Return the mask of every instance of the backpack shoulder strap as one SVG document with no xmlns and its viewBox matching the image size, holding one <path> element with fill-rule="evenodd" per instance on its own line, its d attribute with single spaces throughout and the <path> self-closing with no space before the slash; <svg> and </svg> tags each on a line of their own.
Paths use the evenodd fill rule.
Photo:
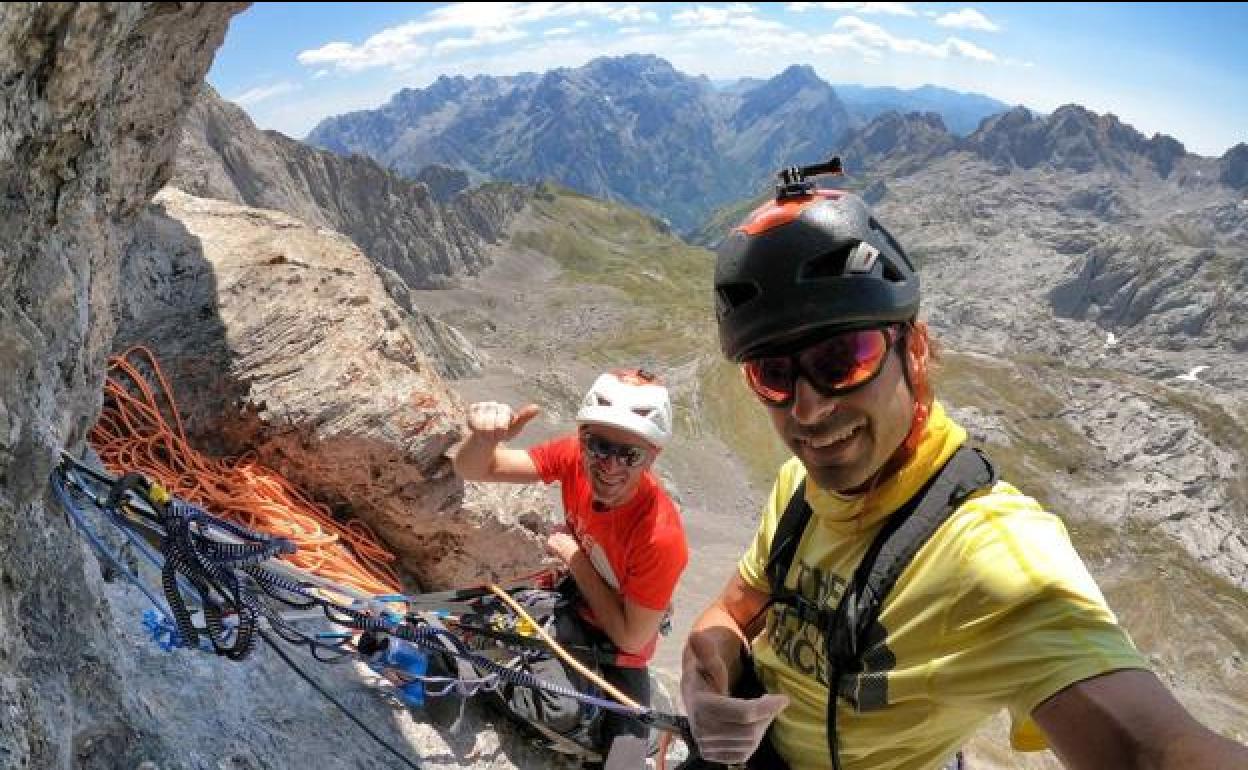
<svg viewBox="0 0 1248 770">
<path fill-rule="evenodd" d="M 834 769 L 840 770 L 836 721 L 839 677 L 841 673 L 858 669 L 870 629 L 877 621 L 884 600 L 915 555 L 936 531 L 963 502 L 978 490 L 991 487 L 998 478 L 995 469 L 983 451 L 963 445 L 929 481 L 904 505 L 893 513 L 872 542 L 856 570 L 835 612 L 831 614 L 829 627 L 824 628 L 830 683 L 827 717 L 827 736 Z"/>
<path fill-rule="evenodd" d="M 856 570 L 843 599 L 845 623 L 838 630 L 850 631 L 848 636 L 840 641 L 847 646 L 840 651 L 855 659 L 861 654 L 865 635 L 880 613 L 883 602 L 915 555 L 956 509 L 968 498 L 980 489 L 991 487 L 997 479 L 995 468 L 981 450 L 963 445 L 913 498 L 892 515 L 873 541 Z"/>
<path fill-rule="evenodd" d="M 806 482 L 805 477 L 796 487 L 778 522 L 772 540 L 765 571 L 773 601 L 787 594 L 784 583 L 806 527 L 812 515 L 812 510 L 807 502 L 804 494 Z"/>
</svg>

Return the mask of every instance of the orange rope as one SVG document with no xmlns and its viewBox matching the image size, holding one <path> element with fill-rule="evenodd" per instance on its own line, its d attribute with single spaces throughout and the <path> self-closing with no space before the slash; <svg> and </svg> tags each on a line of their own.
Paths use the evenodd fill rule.
<svg viewBox="0 0 1248 770">
<path fill-rule="evenodd" d="M 380 544 L 367 525 L 356 520 L 344 525 L 334 520 L 328 507 L 312 501 L 275 471 L 260 464 L 252 452 L 231 460 L 205 456 L 190 446 L 170 386 L 152 352 L 140 345 L 110 359 L 105 387 L 106 405 L 88 437 L 109 471 L 118 474 L 134 470 L 160 482 L 173 494 L 215 515 L 263 533 L 288 538 L 299 548 L 295 554 L 283 558 L 292 565 L 339 584 L 373 595 L 398 593 L 401 585 L 391 564 L 397 558 Z M 143 372 L 152 371 L 157 388 Z"/>
</svg>

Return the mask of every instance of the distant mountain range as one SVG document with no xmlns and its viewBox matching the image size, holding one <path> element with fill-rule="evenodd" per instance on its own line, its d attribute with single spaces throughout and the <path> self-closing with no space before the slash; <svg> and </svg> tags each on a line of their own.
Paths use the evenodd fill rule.
<svg viewBox="0 0 1248 770">
<path fill-rule="evenodd" d="M 550 178 L 597 197 L 628 202 L 665 218 L 683 232 L 697 226 L 715 207 L 751 194 L 781 166 L 819 160 L 857 128 L 888 110 L 933 110 L 958 134 L 971 130 L 984 118 L 1007 109 L 1005 105 L 989 98 L 930 87 L 914 90 L 829 86 L 809 66 L 792 66 L 769 80 L 744 79 L 726 88 L 716 88 L 707 78 L 687 76 L 656 56 L 634 55 L 594 60 L 583 67 L 507 77 L 442 77 L 425 89 L 404 89 L 381 108 L 327 118 L 304 141 L 343 154 L 360 153 L 410 178 L 433 162 L 462 169 L 473 175 L 529 182 Z"/>
<path fill-rule="evenodd" d="M 966 93 L 929 85 L 914 89 L 900 89 L 889 87 L 872 87 L 850 84 L 837 84 L 834 88 L 856 123 L 866 124 L 885 112 L 909 113 L 914 112 L 930 112 L 939 115 L 950 132 L 959 136 L 965 136 L 973 132 L 985 118 L 1008 110 L 1011 106 L 982 94 Z"/>
<path fill-rule="evenodd" d="M 1238 189 L 1248 184 L 1248 151 L 1242 144 L 1217 160 L 1190 155 L 1179 141 L 1159 133 L 1149 138 L 1113 117 L 1070 104 L 1043 116 L 984 97 L 929 87 L 912 90 L 829 85 L 808 66 L 791 66 L 774 78 L 716 86 L 708 78 L 685 75 L 654 55 L 595 59 L 583 67 L 507 77 L 442 77 L 425 89 L 404 89 L 382 108 L 331 117 L 321 122 L 304 141 L 339 154 L 363 154 L 406 177 L 416 178 L 432 163 L 460 169 L 474 179 L 495 178 L 524 182 L 554 180 L 595 197 L 629 203 L 660 217 L 684 234 L 695 233 L 717 209 L 760 194 L 780 166 L 808 163 L 840 152 L 852 173 L 886 166 L 896 173 L 906 174 L 950 153 L 968 152 L 1001 170 L 1042 168 L 1072 173 L 1103 171 L 1134 175 L 1141 184 L 1166 179 L 1182 184 L 1214 181 Z"/>
</svg>

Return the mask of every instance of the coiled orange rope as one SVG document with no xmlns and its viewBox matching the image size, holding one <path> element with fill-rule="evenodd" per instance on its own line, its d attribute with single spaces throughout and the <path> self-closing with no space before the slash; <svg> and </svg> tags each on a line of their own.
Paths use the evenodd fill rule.
<svg viewBox="0 0 1248 770">
<path fill-rule="evenodd" d="M 298 546 L 298 552 L 285 558 L 290 564 L 331 581 L 373 595 L 399 593 L 400 583 L 390 564 L 397 558 L 382 546 L 367 525 L 354 520 L 344 525 L 334 520 L 328 507 L 309 499 L 275 471 L 259 463 L 252 452 L 233 459 L 212 458 L 199 453 L 189 444 L 171 389 L 153 353 L 140 345 L 109 359 L 105 406 L 88 439 L 107 468 L 116 474 L 135 470 L 164 485 L 171 493 L 218 516 L 263 533 L 288 538 Z"/>
</svg>

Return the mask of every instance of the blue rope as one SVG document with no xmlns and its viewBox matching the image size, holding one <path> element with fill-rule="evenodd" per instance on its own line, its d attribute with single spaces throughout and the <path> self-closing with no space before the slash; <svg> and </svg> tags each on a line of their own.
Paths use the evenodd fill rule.
<svg viewBox="0 0 1248 770">
<path fill-rule="evenodd" d="M 646 707 L 636 708 L 540 679 L 527 672 L 517 670 L 472 651 L 457 637 L 446 630 L 424 625 L 414 626 L 397 618 L 378 618 L 357 610 L 335 604 L 309 592 L 304 585 L 277 575 L 248 558 L 236 567 L 249 575 L 261 588 L 281 590 L 350 618 L 348 623 L 329 616 L 330 620 L 359 629 L 384 633 L 417 645 L 427 651 L 440 654 L 448 652 L 485 670 L 487 678 L 498 678 L 517 686 L 543 690 L 665 729 L 661 726 L 669 716 Z M 54 491 L 80 531 L 84 533 L 95 550 L 144 593 L 160 612 L 159 617 L 145 613 L 144 622 L 156 643 L 166 650 L 179 646 L 189 646 L 173 619 L 173 615 L 105 545 L 92 529 L 64 486 L 62 468 L 53 471 L 51 481 Z M 184 522 L 192 520 L 202 525 L 211 525 L 259 544 L 265 550 L 285 550 L 280 547 L 274 548 L 270 539 L 219 519 L 196 507 L 175 499 L 173 508 Z M 130 522 L 119 513 L 92 499 L 94 506 L 105 511 L 131 542 L 159 569 L 163 566 L 146 542 L 130 532 Z M 420 596 L 384 595 L 377 600 L 419 603 Z M 222 562 L 239 561 L 239 555 L 227 550 L 217 555 Z"/>
</svg>

